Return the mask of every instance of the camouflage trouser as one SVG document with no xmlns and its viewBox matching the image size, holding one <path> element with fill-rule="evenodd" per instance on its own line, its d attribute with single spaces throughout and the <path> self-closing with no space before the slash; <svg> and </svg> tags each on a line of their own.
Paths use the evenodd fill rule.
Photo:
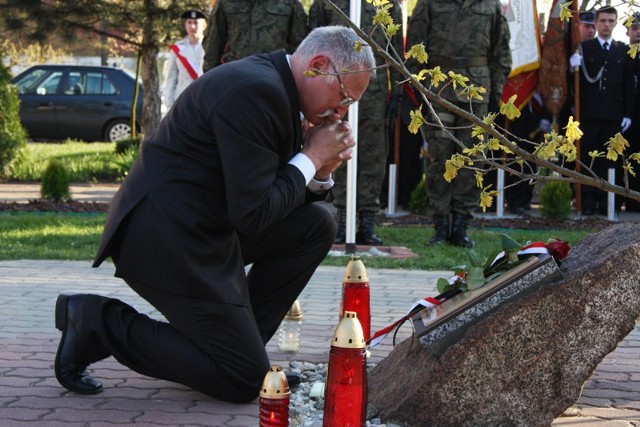
<svg viewBox="0 0 640 427">
<path fill-rule="evenodd" d="M 357 182 L 356 211 L 369 210 L 376 211 L 380 209 L 379 197 L 383 180 L 385 175 L 386 161 L 388 149 L 388 140 L 386 120 L 386 91 L 380 90 L 376 87 L 370 87 L 365 93 L 359 104 L 358 137 Z M 335 182 L 333 189 L 335 207 L 343 208 L 346 206 L 347 188 L 347 165 L 344 164 L 332 174 Z M 373 80 L 370 86 L 375 85 Z"/>
<path fill-rule="evenodd" d="M 444 215 L 455 213 L 472 216 L 479 203 L 480 190 L 477 186 L 474 172 L 466 168 L 460 169 L 456 178 L 449 183 L 444 179 L 445 163 L 453 154 L 462 152 L 462 148 L 441 130 L 434 127 L 429 127 L 426 132 L 430 161 L 428 165 L 426 177 L 426 189 L 429 201 L 429 209 L 432 215 Z M 447 127 L 451 127 L 450 132 L 466 146 L 469 147 L 480 141 L 471 138 L 471 127 L 469 122 L 434 104 L 434 108 L 443 123 Z M 488 112 L 487 104 L 474 104 L 474 114 L 479 117 L 484 117 Z M 462 108 L 468 109 L 468 104 L 456 104 Z"/>
</svg>

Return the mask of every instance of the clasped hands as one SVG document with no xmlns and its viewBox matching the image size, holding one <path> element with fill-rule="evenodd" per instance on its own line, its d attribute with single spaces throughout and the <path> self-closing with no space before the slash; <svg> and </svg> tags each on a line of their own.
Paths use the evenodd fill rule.
<svg viewBox="0 0 640 427">
<path fill-rule="evenodd" d="M 316 178 L 323 180 L 330 177 L 331 173 L 341 165 L 345 161 L 350 159 L 352 155 L 352 149 L 356 143 L 349 122 L 339 120 L 334 122 L 328 121 L 320 125 L 310 127 L 304 131 L 304 144 L 301 152 L 307 156 L 313 163 L 316 169 Z"/>
</svg>

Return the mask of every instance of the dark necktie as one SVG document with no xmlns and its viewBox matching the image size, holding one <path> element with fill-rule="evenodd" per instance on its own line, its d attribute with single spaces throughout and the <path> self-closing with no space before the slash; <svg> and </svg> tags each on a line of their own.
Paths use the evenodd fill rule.
<svg viewBox="0 0 640 427">
<path fill-rule="evenodd" d="M 606 52 L 607 51 L 609 50 L 609 46 L 608 42 L 605 41 L 603 44 L 603 48 Z"/>
</svg>

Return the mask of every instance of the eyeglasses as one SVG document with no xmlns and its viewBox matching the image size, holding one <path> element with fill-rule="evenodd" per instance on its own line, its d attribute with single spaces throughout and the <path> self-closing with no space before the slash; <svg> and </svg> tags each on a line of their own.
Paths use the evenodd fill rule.
<svg viewBox="0 0 640 427">
<path fill-rule="evenodd" d="M 339 105 L 344 107 L 349 106 L 354 103 L 357 102 L 347 94 L 345 87 L 337 70 L 333 63 L 329 59 L 329 62 L 336 76 L 340 86 L 343 98 L 340 102 Z"/>
</svg>

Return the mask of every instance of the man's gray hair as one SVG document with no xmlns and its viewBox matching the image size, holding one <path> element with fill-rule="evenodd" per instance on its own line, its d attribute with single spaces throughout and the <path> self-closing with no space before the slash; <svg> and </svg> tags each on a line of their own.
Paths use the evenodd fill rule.
<svg viewBox="0 0 640 427">
<path fill-rule="evenodd" d="M 354 66 L 361 65 L 370 70 L 371 77 L 375 77 L 375 59 L 371 47 L 368 45 L 350 28 L 342 26 L 327 26 L 316 28 L 310 32 L 297 48 L 294 54 L 308 60 L 319 54 L 328 56 L 338 71 L 349 69 L 353 70 Z M 363 47 L 358 51 L 355 48 L 359 42 Z"/>
</svg>

